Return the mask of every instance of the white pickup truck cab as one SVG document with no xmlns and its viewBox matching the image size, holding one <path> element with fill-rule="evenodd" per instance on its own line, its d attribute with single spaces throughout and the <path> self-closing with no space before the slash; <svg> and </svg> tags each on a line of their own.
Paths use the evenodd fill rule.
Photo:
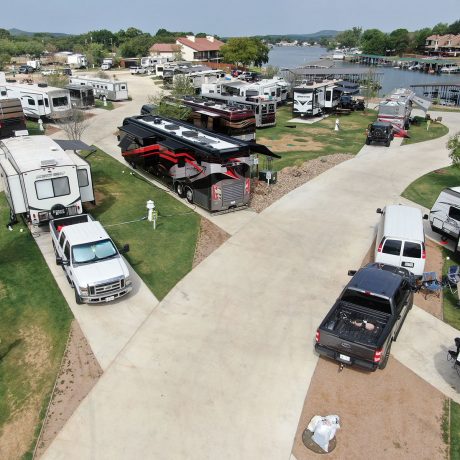
<svg viewBox="0 0 460 460">
<path fill-rule="evenodd" d="M 99 221 L 94 221 L 89 214 L 56 219 L 50 221 L 50 228 L 57 264 L 62 266 L 69 282 L 75 291 L 75 299 L 77 304 L 90 303 L 108 302 L 125 295 L 132 290 L 132 283 L 127 265 L 120 254 L 129 251 L 129 246 L 125 245 L 123 249 L 119 251 Z"/>
</svg>

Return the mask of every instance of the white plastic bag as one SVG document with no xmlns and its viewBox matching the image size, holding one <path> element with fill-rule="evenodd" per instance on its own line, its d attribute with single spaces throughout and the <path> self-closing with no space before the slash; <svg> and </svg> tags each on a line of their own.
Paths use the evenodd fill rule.
<svg viewBox="0 0 460 460">
<path fill-rule="evenodd" d="M 313 432 L 312 439 L 315 443 L 321 447 L 325 452 L 328 452 L 329 442 L 331 440 L 335 437 L 336 432 L 340 427 L 340 420 L 339 416 L 335 415 L 330 415 L 325 417 L 319 416 L 314 416 L 311 420 L 308 426 L 309 431 Z"/>
</svg>

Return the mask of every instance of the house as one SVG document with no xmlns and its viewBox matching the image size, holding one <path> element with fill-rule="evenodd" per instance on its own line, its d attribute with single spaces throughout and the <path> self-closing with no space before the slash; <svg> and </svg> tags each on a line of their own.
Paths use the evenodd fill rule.
<svg viewBox="0 0 460 460">
<path fill-rule="evenodd" d="M 224 43 L 212 36 L 206 36 L 206 38 L 199 38 L 192 35 L 176 39 L 176 44 L 180 46 L 183 59 L 187 61 L 214 61 L 218 62 L 220 58 L 219 50 L 224 44 Z"/>
<path fill-rule="evenodd" d="M 456 35 L 450 34 L 445 35 L 432 35 L 427 37 L 425 45 L 425 53 L 432 55 L 436 55 L 452 57 L 460 56 L 460 34 Z"/>
<path fill-rule="evenodd" d="M 176 44 L 160 43 L 155 43 L 149 50 L 150 56 L 167 58 L 165 59 L 170 60 L 174 60 L 175 56 L 180 50 L 180 46 Z"/>
</svg>

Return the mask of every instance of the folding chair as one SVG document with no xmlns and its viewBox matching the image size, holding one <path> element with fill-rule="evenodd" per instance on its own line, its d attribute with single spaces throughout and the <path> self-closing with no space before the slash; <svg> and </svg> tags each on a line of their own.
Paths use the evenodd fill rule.
<svg viewBox="0 0 460 460">
<path fill-rule="evenodd" d="M 446 276 L 446 284 L 452 294 L 456 293 L 458 289 L 457 284 L 459 283 L 460 279 L 460 266 L 456 265 L 452 265 L 454 266 L 450 266 L 448 272 Z"/>
<path fill-rule="evenodd" d="M 455 342 L 456 350 L 448 350 L 447 356 L 447 360 L 449 361 L 453 361 L 453 367 L 457 372 L 460 377 L 460 361 L 459 357 L 460 351 L 460 337 L 456 337 L 454 340 Z"/>
<path fill-rule="evenodd" d="M 436 294 L 439 298 L 443 287 L 442 283 L 438 280 L 436 272 L 424 272 L 422 276 L 422 288 L 425 292 L 425 298 L 426 300 L 429 293 Z"/>
</svg>

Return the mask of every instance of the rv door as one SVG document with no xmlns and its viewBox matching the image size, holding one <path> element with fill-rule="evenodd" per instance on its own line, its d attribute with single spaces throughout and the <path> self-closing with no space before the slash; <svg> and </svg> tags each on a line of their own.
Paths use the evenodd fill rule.
<svg viewBox="0 0 460 460">
<path fill-rule="evenodd" d="M 90 202 L 94 201 L 94 194 L 90 168 L 89 166 L 81 166 L 77 168 L 78 182 L 81 196 L 81 200 L 84 204 L 84 202 Z"/>
</svg>

